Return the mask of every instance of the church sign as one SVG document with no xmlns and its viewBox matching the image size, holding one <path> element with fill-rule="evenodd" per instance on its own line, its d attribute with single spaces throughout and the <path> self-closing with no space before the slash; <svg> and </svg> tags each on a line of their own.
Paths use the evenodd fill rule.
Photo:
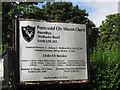
<svg viewBox="0 0 120 90">
<path fill-rule="evenodd" d="M 24 20 L 19 20 L 19 56 L 20 82 L 30 82 L 37 81 L 37 82 L 48 81 L 88 81 L 89 78 L 88 67 L 87 41 L 86 26 L 85 24 L 73 24 L 67 23 L 47 22 L 36 21 Z"/>
</svg>

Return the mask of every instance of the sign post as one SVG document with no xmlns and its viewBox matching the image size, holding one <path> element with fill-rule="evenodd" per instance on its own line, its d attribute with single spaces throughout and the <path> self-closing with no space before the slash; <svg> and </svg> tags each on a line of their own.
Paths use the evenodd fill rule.
<svg viewBox="0 0 120 90">
<path fill-rule="evenodd" d="M 89 69 L 88 65 L 87 46 L 87 42 L 86 25 L 84 24 L 76 24 L 47 22 L 43 22 L 35 20 L 21 19 L 19 19 L 19 45 L 19 67 L 20 75 L 19 75 L 21 84 L 22 83 L 28 83 L 35 82 L 42 83 L 46 82 L 57 83 L 81 83 L 88 82 L 89 80 L 89 76 L 88 69 Z"/>
</svg>

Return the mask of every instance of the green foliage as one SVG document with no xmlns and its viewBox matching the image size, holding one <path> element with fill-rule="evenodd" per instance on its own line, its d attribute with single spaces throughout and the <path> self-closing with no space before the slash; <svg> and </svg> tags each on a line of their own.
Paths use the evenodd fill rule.
<svg viewBox="0 0 120 90">
<path fill-rule="evenodd" d="M 120 54 L 120 49 L 119 51 L 120 47 L 116 45 L 114 45 L 113 44 L 112 49 L 104 48 L 104 50 L 102 46 L 101 48 L 101 44 L 100 46 L 99 44 L 97 48 L 94 48 L 94 50 L 90 57 L 90 61 L 91 73 L 90 72 L 91 77 L 91 81 L 90 86 L 91 88 L 100 89 L 100 90 L 104 88 L 111 89 L 113 89 L 120 88 L 119 85 L 120 87 L 120 77 L 119 79 L 120 73 L 120 69 L 119 71 L 120 65 L 120 60 L 119 62 Z"/>
<path fill-rule="evenodd" d="M 78 23 L 84 23 L 88 20 L 87 15 L 88 17 L 88 13 L 86 13 L 86 10 L 79 9 L 77 4 L 74 8 L 72 4 L 73 3 L 67 2 L 56 2 L 52 4 L 48 3 L 47 2 L 46 6 L 43 6 L 43 11 L 45 19 L 46 20 L 48 21 L 53 20 L 60 20 L 64 22 L 68 22 L 69 20 L 69 22 Z"/>
<path fill-rule="evenodd" d="M 0 54 L 2 54 L 4 50 L 9 48 L 10 50 L 12 47 L 8 45 L 10 44 L 4 44 L 6 45 L 0 44 Z"/>
<path fill-rule="evenodd" d="M 0 44 L 0 54 L 2 54 L 3 50 L 3 46 L 4 45 Z"/>
<path fill-rule="evenodd" d="M 96 89 L 100 89 L 100 90 L 104 88 L 108 89 L 112 89 L 116 90 L 116 89 L 120 88 L 120 69 L 119 71 L 120 67 L 120 60 L 119 62 L 120 56 L 120 38 L 119 40 L 120 36 L 120 31 L 119 26 L 120 28 L 119 24 L 118 19 L 119 21 L 119 14 L 111 14 L 113 15 L 108 15 L 106 20 L 102 22 L 102 25 L 100 27 L 100 38 L 98 38 L 97 45 L 96 49 L 95 47 L 94 49 L 92 53 L 91 52 L 90 60 L 91 74 L 90 72 L 91 78 L 91 80 L 90 87 Z"/>
<path fill-rule="evenodd" d="M 102 41 L 103 48 L 104 47 L 112 48 L 110 47 L 115 43 L 116 43 L 120 44 L 119 41 L 120 43 L 120 38 L 119 40 L 120 36 L 120 28 L 119 30 L 120 26 L 120 22 L 119 24 L 120 16 L 120 15 L 118 12 L 117 14 L 113 14 L 106 16 L 106 20 L 102 22 L 102 25 L 100 27 L 100 41 Z"/>
</svg>

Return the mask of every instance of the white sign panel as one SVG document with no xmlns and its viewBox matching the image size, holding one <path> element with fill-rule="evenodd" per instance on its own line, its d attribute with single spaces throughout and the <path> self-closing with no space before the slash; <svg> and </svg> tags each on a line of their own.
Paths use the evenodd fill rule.
<svg viewBox="0 0 120 90">
<path fill-rule="evenodd" d="M 59 23 L 57 23 L 39 22 L 35 21 L 19 21 L 20 26 L 19 27 L 20 47 L 19 51 L 20 59 L 20 80 L 21 82 L 26 81 L 46 81 L 65 80 L 84 80 L 88 79 L 87 64 L 87 59 L 86 40 L 86 25 L 80 24 Z"/>
<path fill-rule="evenodd" d="M 2 81 L 4 77 L 4 59 L 0 58 L 0 81 Z"/>
</svg>

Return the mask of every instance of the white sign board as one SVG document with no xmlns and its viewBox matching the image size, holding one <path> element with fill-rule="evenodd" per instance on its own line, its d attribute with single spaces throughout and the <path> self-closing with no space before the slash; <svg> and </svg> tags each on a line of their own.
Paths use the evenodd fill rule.
<svg viewBox="0 0 120 90">
<path fill-rule="evenodd" d="M 20 59 L 19 57 L 20 67 L 20 80 L 21 82 L 28 81 L 47 81 L 66 80 L 84 80 L 88 79 L 87 62 L 87 57 L 86 38 L 86 25 L 82 24 L 78 24 L 60 23 L 40 22 L 34 21 L 19 21 L 19 31 L 20 35 L 19 42 L 19 47 L 20 45 L 19 51 Z"/>
<path fill-rule="evenodd" d="M 2 90 L 2 83 L 4 79 L 4 59 L 0 57 L 0 90 Z"/>
<path fill-rule="evenodd" d="M 0 81 L 2 81 L 4 77 L 4 59 L 0 58 Z"/>
</svg>

